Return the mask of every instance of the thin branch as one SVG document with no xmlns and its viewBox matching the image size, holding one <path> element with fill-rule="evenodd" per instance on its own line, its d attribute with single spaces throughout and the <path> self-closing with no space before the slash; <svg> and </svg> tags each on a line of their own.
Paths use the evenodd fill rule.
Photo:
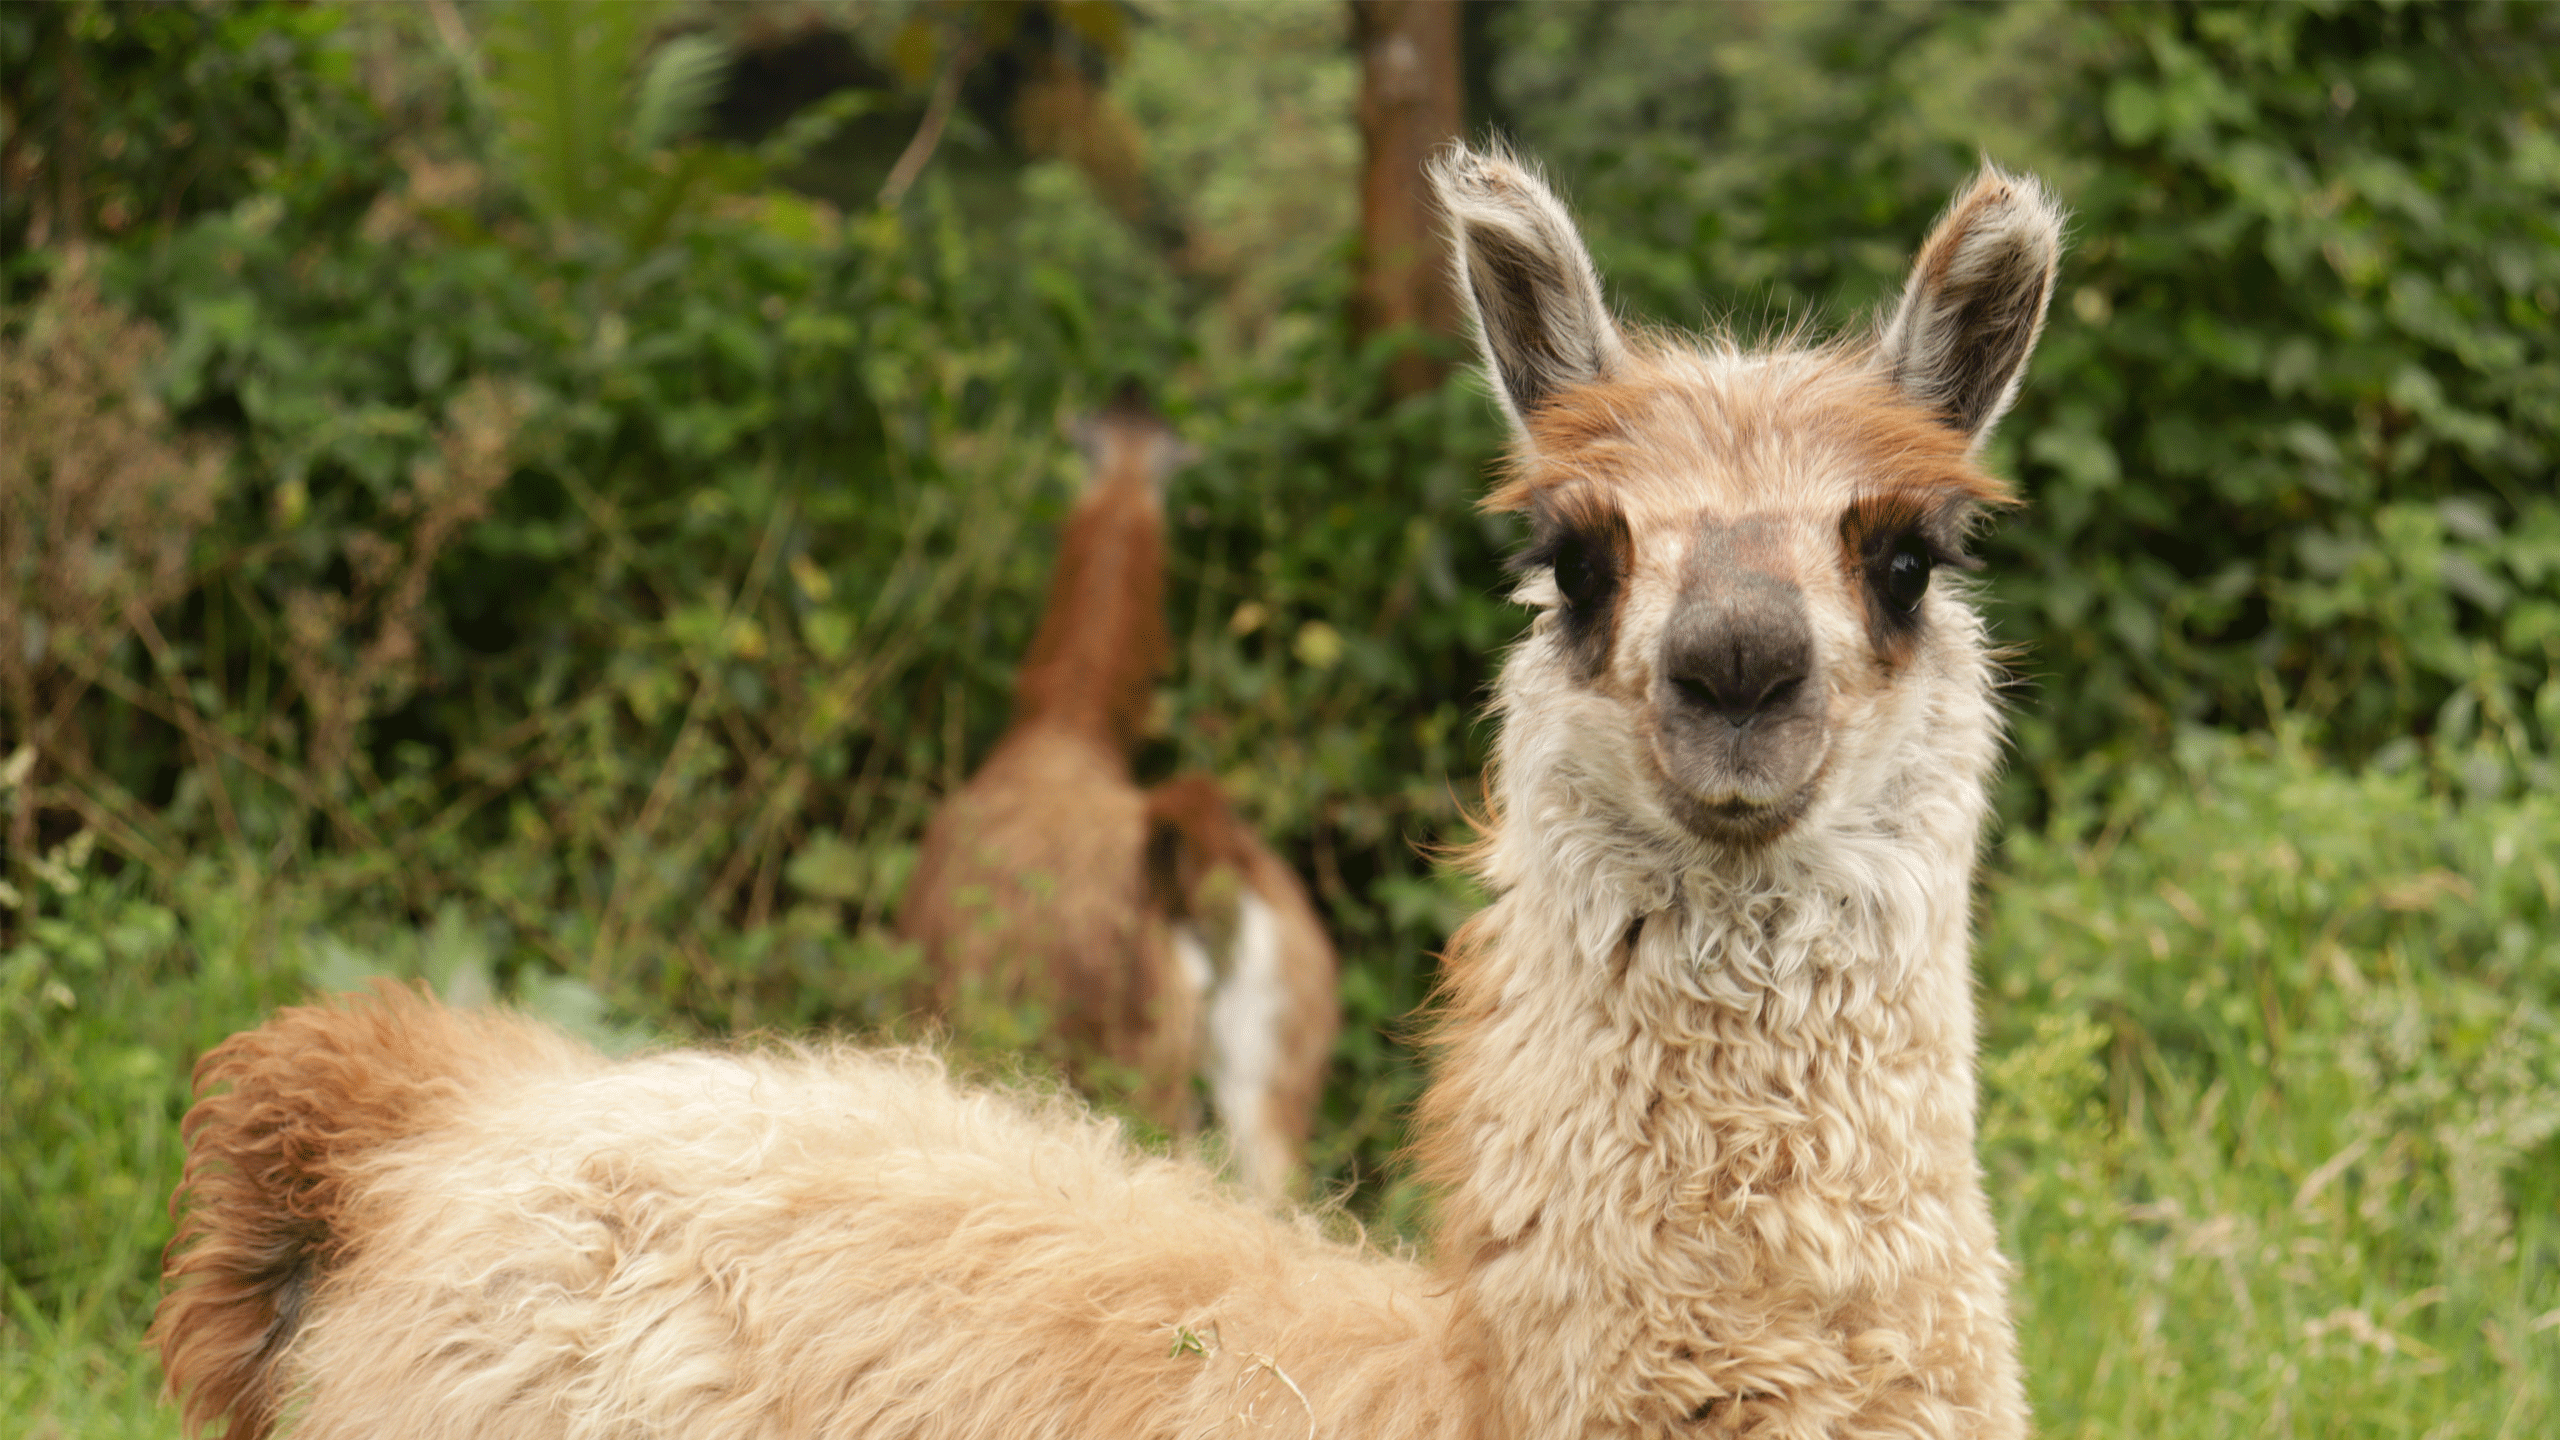
<svg viewBox="0 0 2560 1440">
<path fill-rule="evenodd" d="M 200 740 L 228 757 L 285 787 L 304 805 L 327 816 L 346 837 L 365 849 L 382 848 L 382 839 L 305 772 L 209 724 L 191 725 L 188 715 L 110 667 L 97 667 L 75 660 L 80 678 L 173 726 L 193 740 Z M 57 751 L 50 754 L 59 764 L 64 753 Z"/>
<path fill-rule="evenodd" d="M 246 857 L 249 849 L 220 767 L 220 756 L 205 734 L 209 727 L 186 689 L 185 678 L 169 646 L 148 609 L 137 601 L 127 603 L 126 612 L 127 627 L 143 641 L 168 691 L 177 718 L 207 786 L 218 823 L 237 856 Z"/>
<path fill-rule="evenodd" d="M 898 159 L 877 197 L 880 208 L 895 209 L 931 158 L 959 96 L 961 82 L 978 57 L 980 48 L 975 35 L 963 42 L 937 80 L 920 126 Z"/>
<path fill-rule="evenodd" d="M 49 757 L 64 779 L 36 789 L 30 804 L 60 803 L 80 814 L 84 825 L 102 834 L 119 853 L 150 868 L 164 882 L 174 880 L 183 868 L 180 856 L 183 848 L 163 833 L 158 839 L 151 833 L 156 827 L 151 812 L 76 752 L 55 751 Z"/>
</svg>

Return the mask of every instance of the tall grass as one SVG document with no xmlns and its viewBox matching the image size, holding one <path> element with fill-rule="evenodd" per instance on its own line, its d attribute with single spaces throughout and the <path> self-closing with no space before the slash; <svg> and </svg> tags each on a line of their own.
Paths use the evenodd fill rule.
<svg viewBox="0 0 2560 1440">
<path fill-rule="evenodd" d="M 2549 793 L 2455 799 L 2413 773 L 2327 769 L 2290 738 L 2185 736 L 2170 761 L 2098 780 L 2044 831 L 2010 836 L 1989 880 L 1980 970 L 1992 1000 L 1984 1145 L 2005 1234 L 2020 1265 L 2020 1323 L 2043 1426 L 2050 1436 L 2504 1437 L 2549 1434 L 2560 1412 L 2560 1121 L 2560 808 Z"/>
</svg>

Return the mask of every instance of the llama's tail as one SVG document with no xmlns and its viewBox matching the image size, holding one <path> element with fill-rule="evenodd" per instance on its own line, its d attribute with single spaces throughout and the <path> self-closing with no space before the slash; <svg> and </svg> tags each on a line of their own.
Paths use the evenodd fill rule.
<svg viewBox="0 0 2560 1440">
<path fill-rule="evenodd" d="M 319 1279 L 359 1247 L 362 1227 L 350 1223 L 354 1165 L 376 1149 L 430 1127 L 464 1090 L 555 1051 L 560 1042 L 507 1017 L 451 1012 L 422 993 L 380 981 L 372 994 L 282 1010 L 259 1028 L 234 1035 L 202 1058 L 194 1072 L 199 1099 L 184 1121 L 187 1157 L 174 1207 L 184 1211 L 164 1267 L 166 1290 L 150 1330 L 171 1389 L 181 1397 L 191 1435 L 227 1416 L 229 1440 L 260 1440 L 272 1430 L 281 1398 L 277 1363 L 297 1333 L 305 1304 Z"/>
</svg>

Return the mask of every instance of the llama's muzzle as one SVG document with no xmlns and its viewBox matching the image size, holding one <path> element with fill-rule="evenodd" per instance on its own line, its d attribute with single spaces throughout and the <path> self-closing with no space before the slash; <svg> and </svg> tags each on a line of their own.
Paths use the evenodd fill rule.
<svg viewBox="0 0 2560 1440">
<path fill-rule="evenodd" d="M 1653 757 L 1668 808 L 1685 826 L 1708 838 L 1741 843 L 1763 842 L 1784 831 L 1808 806 L 1825 744 L 1825 706 L 1814 635 L 1803 592 L 1793 581 L 1756 566 L 1731 565 L 1745 526 L 1701 534 L 1684 591 L 1664 630 L 1652 693 Z"/>
</svg>

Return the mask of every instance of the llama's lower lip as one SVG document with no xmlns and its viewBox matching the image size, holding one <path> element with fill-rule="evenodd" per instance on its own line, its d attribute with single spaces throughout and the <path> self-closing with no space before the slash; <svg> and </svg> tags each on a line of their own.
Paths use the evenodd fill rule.
<svg viewBox="0 0 2560 1440">
<path fill-rule="evenodd" d="M 1683 827 L 1702 838 L 1743 846 L 1765 844 L 1786 832 L 1805 812 L 1810 786 L 1768 803 L 1736 798 L 1708 800 L 1671 783 L 1662 786 L 1667 806 Z"/>
</svg>

